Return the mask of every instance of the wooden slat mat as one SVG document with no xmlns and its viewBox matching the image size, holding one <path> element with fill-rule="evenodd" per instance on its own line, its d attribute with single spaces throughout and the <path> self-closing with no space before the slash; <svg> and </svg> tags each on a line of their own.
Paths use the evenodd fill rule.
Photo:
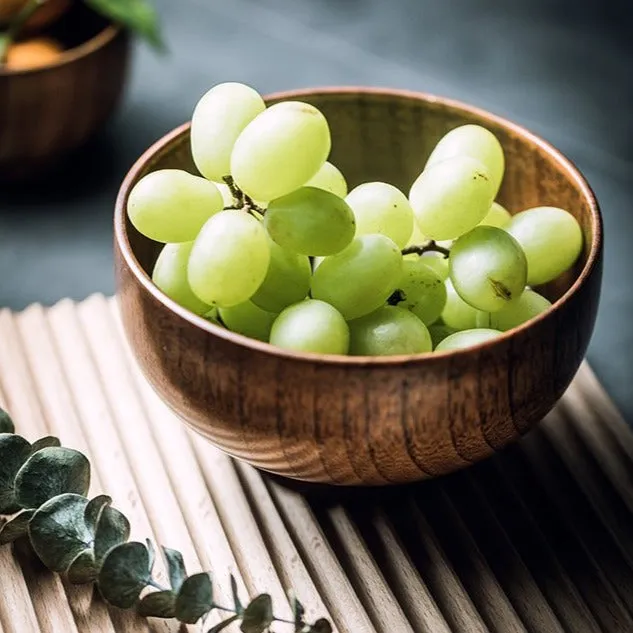
<svg viewBox="0 0 633 633">
<path fill-rule="evenodd" d="M 65 301 L 48 310 L 36 305 L 21 313 L 0 312 L 0 401 L 11 411 L 21 433 L 31 439 L 44 434 L 60 435 L 64 444 L 86 451 L 93 463 L 93 492 L 107 491 L 132 521 L 134 539 L 149 537 L 165 545 L 182 550 L 190 573 L 206 568 L 214 574 L 217 592 L 229 601 L 229 571 L 236 574 L 243 595 L 271 592 L 280 617 L 289 612 L 284 590 L 292 586 L 312 616 L 325 615 L 335 621 L 338 632 L 363 633 L 605 633 L 633 632 L 633 437 L 586 364 L 557 408 L 537 430 L 499 456 L 455 475 L 405 488 L 376 490 L 298 489 L 234 461 L 187 432 L 153 393 L 137 371 L 121 336 L 115 302 L 95 295 L 80 304 Z M 178 630 L 174 622 L 146 621 L 105 606 L 87 587 L 71 587 L 57 576 L 45 572 L 25 553 L 0 548 L 0 633 L 133 633 Z"/>
</svg>

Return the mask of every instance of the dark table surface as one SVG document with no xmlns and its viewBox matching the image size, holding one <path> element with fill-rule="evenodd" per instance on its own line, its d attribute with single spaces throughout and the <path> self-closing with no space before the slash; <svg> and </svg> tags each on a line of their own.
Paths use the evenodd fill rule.
<svg viewBox="0 0 633 633">
<path fill-rule="evenodd" d="M 106 130 L 74 159 L 68 171 L 44 188 L 16 191 L 0 190 L 0 305 L 20 309 L 34 301 L 50 304 L 63 297 L 82 298 L 95 291 L 112 293 L 111 218 L 115 193 L 127 169 L 149 144 L 188 118 L 198 98 L 213 84 L 228 80 L 248 82 L 262 92 L 322 85 L 360 84 L 423 90 L 464 100 L 513 119 L 549 140 L 577 163 L 595 189 L 603 210 L 606 228 L 606 262 L 601 309 L 588 358 L 629 421 L 633 421 L 633 285 L 633 20 L 624 0 L 182 0 L 156 0 L 166 29 L 170 55 L 159 57 L 142 45 L 137 46 L 126 100 Z"/>
</svg>

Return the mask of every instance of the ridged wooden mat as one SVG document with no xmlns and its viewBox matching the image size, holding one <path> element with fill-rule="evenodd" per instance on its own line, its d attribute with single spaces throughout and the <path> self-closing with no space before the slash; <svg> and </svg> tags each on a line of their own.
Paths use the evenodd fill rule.
<svg viewBox="0 0 633 633">
<path fill-rule="evenodd" d="M 452 476 L 406 488 L 375 490 L 297 490 L 232 460 L 187 432 L 147 386 L 130 358 L 119 327 L 116 302 L 96 295 L 80 304 L 65 301 L 48 310 L 36 305 L 18 314 L 0 310 L 0 402 L 12 412 L 20 433 L 30 438 L 52 433 L 92 457 L 94 492 L 106 491 L 133 522 L 133 539 L 149 538 L 182 551 L 190 573 L 206 568 L 214 574 L 216 590 L 228 601 L 230 571 L 236 574 L 243 594 L 271 593 L 279 616 L 289 612 L 284 590 L 292 586 L 312 616 L 330 616 L 339 632 L 426 633 L 606 633 L 633 632 L 633 436 L 586 364 L 557 408 L 537 430 L 495 458 Z M 178 630 L 174 622 L 147 621 L 107 607 L 87 588 L 69 586 L 57 576 L 44 572 L 32 559 L 7 547 L 0 550 L 0 633 L 133 633 Z"/>
</svg>

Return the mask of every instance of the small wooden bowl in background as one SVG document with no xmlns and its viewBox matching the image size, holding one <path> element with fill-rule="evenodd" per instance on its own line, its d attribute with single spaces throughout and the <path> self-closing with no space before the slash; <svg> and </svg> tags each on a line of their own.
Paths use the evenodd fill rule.
<svg viewBox="0 0 633 633">
<path fill-rule="evenodd" d="M 40 175 L 72 151 L 82 145 L 103 125 L 120 100 L 126 79 L 129 56 L 129 38 L 127 33 L 87 8 L 83 3 L 75 3 L 66 15 L 52 27 L 50 34 L 68 47 L 54 63 L 29 70 L 12 70 L 0 67 L 0 181 L 24 180 Z"/>
<path fill-rule="evenodd" d="M 262 469 L 294 479 L 347 485 L 403 483 L 448 473 L 491 455 L 536 425 L 566 390 L 582 361 L 593 329 L 599 300 L 602 262 L 602 230 L 600 212 L 591 190 L 577 169 L 553 147 L 515 124 L 469 106 L 423 94 L 372 89 L 326 89 L 273 95 L 268 102 L 299 98 L 322 109 L 331 126 L 333 144 L 332 161 L 343 170 L 351 187 L 366 180 L 385 180 L 407 192 L 439 137 L 457 125 L 474 122 L 484 125 L 497 135 L 506 151 L 507 169 L 499 200 L 514 212 L 537 205 L 557 205 L 570 211 L 581 223 L 586 243 L 575 269 L 543 290 L 556 301 L 552 308 L 531 322 L 473 349 L 405 357 L 336 357 L 293 353 L 232 333 L 184 310 L 154 287 L 149 276 L 161 246 L 140 235 L 127 220 L 126 207 L 130 189 L 145 173 L 162 168 L 182 168 L 195 172 L 189 148 L 189 125 L 176 129 L 152 146 L 131 169 L 120 190 L 115 212 L 115 250 L 117 281 L 124 329 L 143 372 L 158 394 L 186 423 L 225 451 Z"/>
</svg>

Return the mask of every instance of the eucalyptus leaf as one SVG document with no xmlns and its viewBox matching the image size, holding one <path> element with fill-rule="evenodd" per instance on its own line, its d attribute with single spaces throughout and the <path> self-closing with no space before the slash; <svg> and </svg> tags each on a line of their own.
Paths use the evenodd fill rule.
<svg viewBox="0 0 633 633">
<path fill-rule="evenodd" d="M 12 419 L 6 411 L 0 407 L 0 434 L 12 434 L 15 432 L 15 428 Z"/>
<path fill-rule="evenodd" d="M 88 500 L 80 495 L 72 494 L 63 494 L 52 499 L 43 504 L 34 514 L 29 523 L 29 535 L 33 548 L 40 559 L 50 570 L 64 573 L 82 551 L 91 547 L 92 535 L 85 524 L 84 515 Z"/>
<path fill-rule="evenodd" d="M 87 528 L 95 535 L 100 518 L 105 507 L 109 506 L 112 502 L 111 496 L 103 495 L 99 495 L 90 500 L 85 510 L 84 518 Z"/>
<path fill-rule="evenodd" d="M 79 554 L 72 562 L 67 572 L 69 582 L 73 584 L 84 584 L 94 582 L 98 573 L 98 569 L 95 562 L 94 553 L 92 549 L 86 549 Z"/>
<path fill-rule="evenodd" d="M 97 566 L 101 567 L 103 561 L 108 553 L 115 547 L 124 543 L 128 540 L 130 533 L 130 525 L 128 519 L 118 510 L 109 506 L 105 506 L 101 513 L 95 534 L 94 541 L 94 550 Z"/>
<path fill-rule="evenodd" d="M 221 622 L 220 622 L 207 631 L 207 633 L 218 633 L 223 630 L 229 626 L 234 622 L 239 619 L 240 616 L 236 614 Z"/>
<path fill-rule="evenodd" d="M 314 623 L 310 628 L 310 633 L 332 633 L 333 629 L 329 621 L 325 619 L 321 618 Z"/>
<path fill-rule="evenodd" d="M 156 551 L 154 546 L 150 539 L 146 539 L 146 546 L 148 551 L 149 557 L 149 565 L 150 575 L 153 569 L 155 563 L 156 555 Z"/>
<path fill-rule="evenodd" d="M 104 560 L 98 576 L 98 584 L 102 595 L 107 602 L 122 609 L 129 609 L 136 603 L 142 591 L 150 583 L 149 558 L 149 553 L 145 545 L 139 542 L 129 542 L 117 546 L 109 551 Z"/>
<path fill-rule="evenodd" d="M 138 611 L 141 616 L 146 617 L 169 618 L 175 617 L 175 613 L 176 595 L 173 591 L 165 590 L 150 593 L 143 597 L 138 606 Z"/>
<path fill-rule="evenodd" d="M 243 633 L 264 633 L 273 621 L 272 601 L 270 595 L 266 594 L 261 594 L 252 600 L 245 610 L 243 615 L 243 619 L 240 628 Z"/>
<path fill-rule="evenodd" d="M 13 542 L 27 534 L 29 522 L 35 511 L 33 510 L 24 510 L 24 511 L 3 524 L 0 530 L 0 546 Z"/>
<path fill-rule="evenodd" d="M 194 624 L 213 607 L 212 582 L 208 573 L 200 573 L 188 577 L 183 583 L 178 594 L 176 601 L 176 617 L 182 622 L 190 624 Z"/>
<path fill-rule="evenodd" d="M 57 447 L 61 446 L 60 440 L 56 437 L 51 436 L 47 436 L 37 440 L 32 444 L 31 449 L 31 453 L 34 453 L 44 448 L 49 447 Z"/>
<path fill-rule="evenodd" d="M 60 447 L 47 447 L 31 455 L 18 472 L 15 479 L 15 495 L 18 502 L 23 508 L 38 508 L 51 499 L 59 495 L 70 493 L 85 495 L 89 489 L 90 479 L 90 463 L 84 455 L 72 449 Z"/>
<path fill-rule="evenodd" d="M 0 433 L 0 515 L 9 515 L 18 512 L 22 507 L 17 501 L 15 493 L 15 479 L 17 474 L 30 455 L 31 446 L 29 442 L 23 438 L 16 435 Z M 38 507 L 36 506 L 25 506 L 28 507 Z"/>
<path fill-rule="evenodd" d="M 305 610 L 303 606 L 296 597 L 293 596 L 292 601 L 293 611 L 295 624 L 295 628 L 300 631 L 302 626 L 303 628 L 304 620 Z"/>
<path fill-rule="evenodd" d="M 167 563 L 171 588 L 177 593 L 179 592 L 184 581 L 187 575 L 182 554 L 178 551 L 164 547 L 162 548 Z"/>
</svg>

